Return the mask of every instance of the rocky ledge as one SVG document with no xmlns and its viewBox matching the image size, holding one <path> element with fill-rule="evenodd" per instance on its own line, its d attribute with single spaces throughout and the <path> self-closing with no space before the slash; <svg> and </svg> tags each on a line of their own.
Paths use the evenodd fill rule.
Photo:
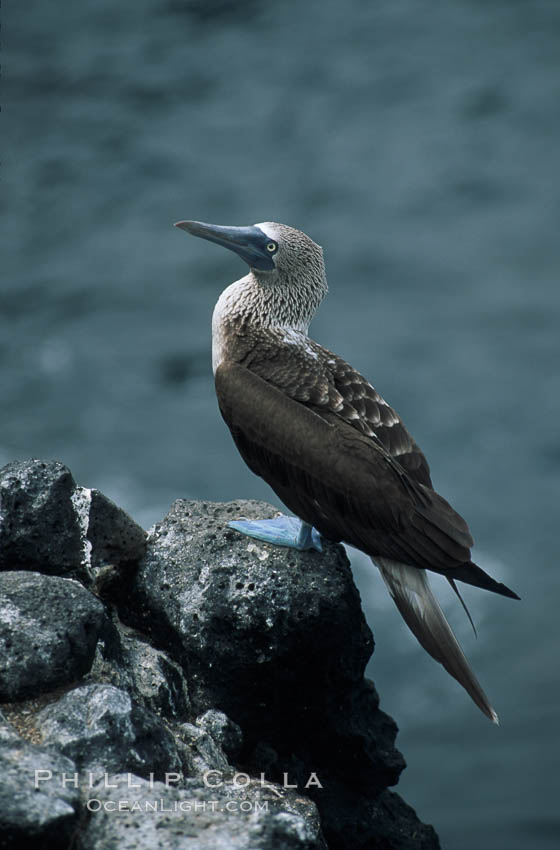
<svg viewBox="0 0 560 850">
<path fill-rule="evenodd" d="M 394 746 L 397 726 L 381 709 L 374 685 L 362 675 L 374 645 L 342 546 L 326 545 L 324 554 L 281 549 L 240 536 L 226 525 L 231 518 L 273 516 L 276 510 L 265 503 L 176 501 L 165 519 L 147 534 L 128 515 L 98 491 L 77 487 L 68 469 L 59 463 L 33 460 L 8 464 L 0 475 L 0 847 L 71 848 L 78 850 L 204 848 L 211 850 L 398 850 L 429 850 L 440 847 L 434 829 L 421 823 L 412 809 L 391 790 L 406 763 Z"/>
</svg>

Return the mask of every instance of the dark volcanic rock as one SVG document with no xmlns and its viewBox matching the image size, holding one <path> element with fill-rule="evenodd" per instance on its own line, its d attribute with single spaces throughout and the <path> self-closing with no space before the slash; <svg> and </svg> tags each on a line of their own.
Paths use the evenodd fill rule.
<svg viewBox="0 0 560 850">
<path fill-rule="evenodd" d="M 87 579 L 87 573 L 82 565 L 83 549 L 81 527 L 72 502 L 75 483 L 70 471 L 62 463 L 28 460 L 9 463 L 0 470 L 0 501 L 2 516 L 0 527 L 0 569 L 20 569 L 33 570 L 53 575 L 59 575 Z"/>
<path fill-rule="evenodd" d="M 196 719 L 196 725 L 213 737 L 213 738 L 223 749 L 226 755 L 234 758 L 238 755 L 242 745 L 242 733 L 240 728 L 234 723 L 222 712 L 211 709 Z"/>
<path fill-rule="evenodd" d="M 211 734 L 199 725 L 198 720 L 196 724 L 185 723 L 180 726 L 178 732 L 185 746 L 185 763 L 188 774 L 192 776 L 215 770 L 228 773 L 232 772 L 226 755 L 219 741 L 214 738 Z"/>
<path fill-rule="evenodd" d="M 324 554 L 301 552 L 270 546 L 243 536 L 227 527 L 227 521 L 241 515 L 251 517 L 275 515 L 274 509 L 263 503 L 241 501 L 223 504 L 177 501 L 164 521 L 157 525 L 128 594 L 128 616 L 152 635 L 186 667 L 192 697 L 198 710 L 219 707 L 236 721 L 265 730 L 276 726 L 276 713 L 296 703 L 298 715 L 308 713 L 311 706 L 324 703 L 333 687 L 361 682 L 365 665 L 372 651 L 373 639 L 361 612 L 360 601 L 343 548 L 328 545 Z M 249 693 L 258 690 L 258 704 L 247 698 Z M 297 695 L 292 691 L 295 680 L 298 684 Z M 282 725 L 290 724 L 289 716 Z"/>
<path fill-rule="evenodd" d="M 210 710 L 200 717 L 196 719 L 195 723 L 184 723 L 177 727 L 177 734 L 183 745 L 182 751 L 185 773 L 189 776 L 199 776 L 208 771 L 218 771 L 222 774 L 231 777 L 235 771 L 228 759 L 238 755 L 242 744 L 242 733 L 239 727 L 222 713 L 215 710 Z"/>
<path fill-rule="evenodd" d="M 198 779 L 189 781 L 186 790 L 167 787 L 162 783 L 151 784 L 136 777 L 116 776 L 110 782 L 121 786 L 121 790 L 110 790 L 104 781 L 90 791 L 89 807 L 93 812 L 79 842 L 79 850 L 154 850 L 261 850 L 328 850 L 322 836 L 317 809 L 311 801 L 291 791 L 287 791 L 276 786 L 264 787 L 254 780 L 244 787 L 226 782 L 211 789 Z M 124 799 L 127 805 L 121 812 L 107 812 L 103 804 Z"/>
<path fill-rule="evenodd" d="M 96 773 L 130 771 L 142 776 L 148 776 L 152 772 L 157 779 L 164 776 L 166 772 L 181 772 L 182 766 L 174 736 L 159 718 L 134 703 L 128 694 L 112 685 L 94 684 L 79 687 L 69 692 L 56 702 L 48 705 L 37 714 L 36 723 L 42 734 L 46 746 L 74 759 L 79 769 L 86 770 Z"/>
<path fill-rule="evenodd" d="M 74 577 L 88 585 L 100 579 L 99 573 L 110 568 L 108 577 L 114 581 L 140 558 L 145 548 L 146 532 L 131 519 L 128 514 L 99 491 L 78 487 L 67 467 L 56 461 L 29 460 L 13 462 L 0 469 L 0 504 L 2 512 L 2 522 L 0 526 L 0 569 L 15 570 L 31 570 L 47 574 Z"/>
<path fill-rule="evenodd" d="M 327 850 L 362 850 L 437 850 L 437 837 L 388 786 L 396 783 L 405 762 L 394 746 L 396 725 L 381 711 L 375 687 L 362 676 L 373 645 L 343 547 L 326 544 L 324 553 L 300 553 L 251 540 L 226 527 L 231 518 L 274 516 L 271 506 L 253 502 L 218 504 L 179 501 L 149 537 L 122 511 L 98 491 L 78 487 L 62 464 L 31 461 L 11 464 L 1 470 L 0 585 L 0 699 L 11 725 L 0 725 L 0 849 L 17 846 L 85 850 L 124 848 L 221 850 Z M 112 781 L 90 786 L 98 777 L 132 773 L 132 786 L 114 789 Z M 50 778 L 35 789 L 35 770 Z M 169 787 L 153 782 L 168 777 L 178 784 Z M 78 577 L 96 596 L 70 577 Z"/>
<path fill-rule="evenodd" d="M 86 674 L 92 665 L 96 645 L 105 617 L 103 605 L 93 595 L 74 580 L 21 571 L 0 572 L 0 701 L 9 701 L 37 695 L 59 685 L 69 683 Z"/>
<path fill-rule="evenodd" d="M 91 545 L 91 566 L 95 569 L 108 565 L 116 566 L 124 564 L 134 563 L 139 560 L 145 551 L 147 534 L 127 513 L 97 489 L 88 490 L 90 502 L 87 529 L 87 538 Z"/>
<path fill-rule="evenodd" d="M 156 526 L 122 609 L 124 617 L 146 631 L 184 666 L 195 710 L 221 709 L 241 727 L 245 743 L 239 759 L 257 775 L 264 770 L 270 779 L 280 779 L 284 773 L 318 803 L 329 848 L 373 848 L 386 810 L 382 791 L 396 782 L 405 762 L 394 746 L 397 725 L 379 709 L 374 686 L 362 677 L 373 648 L 373 637 L 365 622 L 347 558 L 342 547 L 326 544 L 324 554 L 287 550 L 247 538 L 226 527 L 229 520 L 240 517 L 259 518 L 274 516 L 275 510 L 266 504 L 246 501 L 223 504 L 177 501 L 164 521 Z M 415 820 L 415 848 L 438 847 L 434 831 Z M 408 807 L 394 794 L 389 819 L 399 825 L 398 809 L 402 803 L 402 823 L 408 823 Z M 322 786 L 305 787 L 310 774 L 316 774 Z M 383 847 L 399 847 L 398 842 L 387 839 Z"/>
<path fill-rule="evenodd" d="M 72 778 L 76 769 L 72 761 L 60 755 L 48 752 L 23 740 L 0 716 L 0 848 L 7 850 L 18 847 L 39 848 L 43 850 L 56 850 L 67 845 L 78 818 L 80 793 L 71 782 L 65 785 L 61 781 L 62 773 Z"/>
<path fill-rule="evenodd" d="M 130 688 L 145 707 L 169 719 L 184 720 L 191 712 L 190 702 L 188 696 L 187 685 L 180 666 L 173 661 L 162 651 L 156 649 L 147 642 L 126 634 L 122 635 L 124 662 L 130 673 Z"/>
<path fill-rule="evenodd" d="M 133 630 L 124 626 L 115 616 L 115 623 L 111 622 L 99 640 L 95 660 L 87 681 L 114 685 L 130 693 L 138 704 L 169 720 L 186 721 L 192 714 L 186 681 L 181 667 L 164 652 L 155 648 L 144 638 Z"/>
</svg>

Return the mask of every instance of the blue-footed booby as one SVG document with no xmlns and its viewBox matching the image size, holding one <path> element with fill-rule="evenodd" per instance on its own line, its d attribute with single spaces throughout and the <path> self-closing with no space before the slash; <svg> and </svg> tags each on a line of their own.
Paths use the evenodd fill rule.
<svg viewBox="0 0 560 850">
<path fill-rule="evenodd" d="M 322 249 L 304 233 L 282 224 L 266 222 L 246 227 L 219 226 L 195 221 L 180 221 L 176 227 L 235 251 L 249 266 L 249 273 L 227 287 L 218 299 L 212 318 L 212 358 L 218 404 L 238 449 L 250 469 L 266 481 L 296 517 L 230 523 L 236 530 L 271 543 L 299 548 L 321 548 L 321 537 L 354 545 L 372 558 L 403 618 L 425 650 L 462 685 L 482 711 L 495 723 L 499 721 L 428 584 L 427 569 L 446 576 L 458 596 L 455 579 L 517 600 L 516 594 L 472 562 L 469 550 L 474 543 L 465 520 L 433 489 L 428 462 L 398 415 L 366 379 L 341 358 L 308 337 L 309 324 L 328 289 Z"/>
</svg>

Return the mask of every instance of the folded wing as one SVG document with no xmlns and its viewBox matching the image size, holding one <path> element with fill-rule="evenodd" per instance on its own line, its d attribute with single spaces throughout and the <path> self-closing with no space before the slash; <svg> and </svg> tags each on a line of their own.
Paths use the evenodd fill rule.
<svg viewBox="0 0 560 850">
<path fill-rule="evenodd" d="M 216 371 L 216 389 L 221 412 L 245 461 L 254 472 L 266 480 L 282 500 L 295 514 L 314 526 L 328 539 L 347 542 L 375 557 L 382 557 L 419 568 L 429 569 L 508 595 L 513 594 L 470 562 L 471 537 L 466 523 L 441 496 L 429 487 L 417 482 L 386 449 L 381 441 L 365 435 L 324 406 L 296 401 L 244 366 L 226 361 Z"/>
</svg>

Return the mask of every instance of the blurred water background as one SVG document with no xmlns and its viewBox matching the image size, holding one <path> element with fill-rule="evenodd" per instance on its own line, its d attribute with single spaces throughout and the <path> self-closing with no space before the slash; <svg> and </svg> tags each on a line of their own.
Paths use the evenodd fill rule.
<svg viewBox="0 0 560 850">
<path fill-rule="evenodd" d="M 181 217 L 234 225 L 274 219 L 301 228 L 324 246 L 331 292 L 312 326 L 312 335 L 358 367 L 399 411 L 430 460 L 436 487 L 467 517 L 477 542 L 476 560 L 521 593 L 520 604 L 468 589 L 464 593 L 478 625 L 478 642 L 449 595 L 450 617 L 503 722 L 495 729 L 410 636 L 367 559 L 355 553 L 353 565 L 377 645 L 369 671 L 382 694 L 382 705 L 400 724 L 398 743 L 410 764 L 397 789 L 438 832 L 444 848 L 510 850 L 560 847 L 558 796 L 559 617 L 558 518 L 560 461 L 559 422 L 560 4 L 543 0 L 454 0 L 435 4 L 418 0 L 285 0 L 281 3 L 247 0 L 90 0 L 3 4 L 1 373 L 0 462 L 33 456 L 65 461 L 81 485 L 99 487 L 147 527 L 163 516 L 174 498 L 262 498 L 275 502 L 270 490 L 243 466 L 216 408 L 210 369 L 210 318 L 222 287 L 246 272 L 236 256 L 171 228 Z"/>
</svg>

